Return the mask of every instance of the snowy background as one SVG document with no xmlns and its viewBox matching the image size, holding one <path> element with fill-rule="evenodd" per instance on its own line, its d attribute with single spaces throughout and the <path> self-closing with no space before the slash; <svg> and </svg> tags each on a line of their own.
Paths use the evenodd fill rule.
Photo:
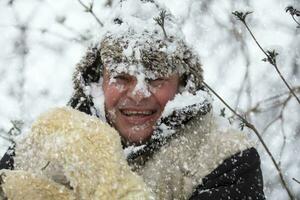
<svg viewBox="0 0 300 200">
<path fill-rule="evenodd" d="M 242 1 L 226 0 L 222 1 L 210 0 L 161 0 L 178 19 L 189 44 L 194 47 L 201 57 L 205 74 L 205 80 L 215 90 L 234 108 L 245 115 L 259 130 L 281 168 L 289 187 L 294 195 L 300 197 L 300 184 L 292 179 L 300 180 L 300 107 L 295 98 L 290 96 L 286 87 L 280 79 L 273 66 L 261 60 L 265 57 L 255 44 L 243 25 L 231 13 L 236 10 L 243 11 L 255 11 L 246 18 L 249 25 L 261 45 L 266 49 L 275 49 L 279 54 L 277 62 L 282 73 L 292 87 L 300 88 L 300 30 L 289 14 L 285 12 L 285 8 L 290 5 L 300 10 L 300 2 L 296 0 L 246 0 Z M 0 0 L 0 7 L 0 118 L 0 151 L 1 155 L 6 151 L 10 140 L 15 134 L 19 134 L 19 120 L 24 121 L 23 130 L 25 130 L 40 113 L 52 107 L 65 105 L 72 93 L 72 85 L 71 80 L 75 65 L 80 59 L 89 43 L 97 40 L 97 34 L 102 28 L 91 14 L 86 12 L 83 6 L 76 0 L 53 1 L 47 0 Z M 276 170 L 261 145 L 257 141 L 257 146 L 261 156 L 263 173 L 265 181 L 265 193 L 269 199 L 288 199 L 286 192 L 281 185 Z M 110 14 L 111 8 L 108 0 L 98 0 L 94 2 L 93 11 L 100 21 Z M 214 109 L 217 116 L 224 106 L 215 97 Z M 256 141 L 258 140 L 249 130 L 243 130 Z M 231 116 L 231 112 L 225 109 L 226 118 Z M 87 5 L 92 2 L 87 0 L 82 2 Z M 300 98 L 300 89 L 296 92 Z"/>
</svg>

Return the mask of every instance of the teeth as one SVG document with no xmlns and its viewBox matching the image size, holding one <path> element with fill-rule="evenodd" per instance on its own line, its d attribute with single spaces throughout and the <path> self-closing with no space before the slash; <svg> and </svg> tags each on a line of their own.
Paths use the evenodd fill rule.
<svg viewBox="0 0 300 200">
<path fill-rule="evenodd" d="M 128 110 L 124 111 L 125 110 L 121 111 L 124 112 L 122 113 L 129 116 L 130 115 L 150 115 L 154 113 L 151 111 L 126 111 Z"/>
</svg>

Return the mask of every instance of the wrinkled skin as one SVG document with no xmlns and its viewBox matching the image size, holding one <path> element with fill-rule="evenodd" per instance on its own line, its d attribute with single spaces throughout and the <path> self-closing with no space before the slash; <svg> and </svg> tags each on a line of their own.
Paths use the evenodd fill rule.
<svg viewBox="0 0 300 200">
<path fill-rule="evenodd" d="M 172 100 L 178 91 L 179 85 L 179 78 L 178 74 L 173 74 L 167 77 L 159 77 L 155 79 L 148 80 L 143 76 L 137 76 L 122 73 L 112 76 L 106 68 L 104 68 L 103 79 L 103 89 L 105 100 L 106 116 L 108 120 L 118 131 L 123 140 L 124 141 L 130 144 L 141 144 L 148 140 L 151 136 L 154 130 L 156 122 L 160 118 L 165 106 L 169 100 Z M 145 78 L 141 81 L 141 77 Z"/>
</svg>

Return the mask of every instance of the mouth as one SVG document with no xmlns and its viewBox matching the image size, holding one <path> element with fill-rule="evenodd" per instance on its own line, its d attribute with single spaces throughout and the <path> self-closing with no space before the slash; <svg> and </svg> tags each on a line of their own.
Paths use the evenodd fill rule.
<svg viewBox="0 0 300 200">
<path fill-rule="evenodd" d="M 150 121 L 154 121 L 156 118 L 156 116 L 157 110 L 144 110 L 126 109 L 121 109 L 119 110 L 123 117 L 128 123 L 138 125 L 138 124 L 142 124 L 146 123 Z"/>
<path fill-rule="evenodd" d="M 141 116 L 141 117 L 145 116 L 149 116 L 154 114 L 155 113 L 157 112 L 153 110 L 139 110 L 141 111 L 133 110 L 129 110 L 123 109 L 119 111 L 121 112 L 121 113 L 126 116 Z"/>
</svg>

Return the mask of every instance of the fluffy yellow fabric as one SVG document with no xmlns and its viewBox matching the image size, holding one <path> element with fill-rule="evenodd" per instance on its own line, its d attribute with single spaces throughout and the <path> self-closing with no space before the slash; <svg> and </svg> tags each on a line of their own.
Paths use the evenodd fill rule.
<svg viewBox="0 0 300 200">
<path fill-rule="evenodd" d="M 18 171 L 18 175 L 10 176 L 10 181 L 5 182 L 4 185 L 14 184 L 22 172 L 26 178 L 26 184 L 32 185 L 32 192 L 35 192 L 36 181 L 41 181 L 41 179 L 32 178 L 34 175 L 47 178 L 54 194 L 59 192 L 57 187 L 51 186 L 55 183 L 70 188 L 66 194 L 65 198 L 70 198 L 74 196 L 78 199 L 152 199 L 151 194 L 142 179 L 131 171 L 124 157 L 119 135 L 115 130 L 95 117 L 92 117 L 70 108 L 58 108 L 50 111 L 42 115 L 34 124 L 29 134 L 17 145 L 15 163 L 17 169 L 23 171 Z M 49 190 L 46 183 L 44 188 L 43 184 L 39 187 L 38 192 L 43 193 Z M 20 187 L 16 187 L 15 191 L 23 191 L 22 182 Z M 59 196 L 51 199 L 64 199 Z M 8 199 L 18 199 L 12 197 Z M 23 192 L 29 192 L 29 189 Z M 11 188 L 14 186 L 6 186 Z M 31 197 L 27 199 L 35 199 Z M 7 192 L 6 195 L 11 195 Z M 21 199 L 26 200 L 26 198 Z"/>
<path fill-rule="evenodd" d="M 55 199 L 66 200 L 75 199 L 74 194 L 65 187 L 52 181 L 45 178 L 28 172 L 16 170 L 17 171 L 3 170 L 2 169 L 1 178 L 6 183 L 2 185 L 2 189 L 8 199 L 13 200 L 26 200 L 30 199 L 37 200 L 35 199 L 47 200 L 51 200 Z"/>
</svg>

